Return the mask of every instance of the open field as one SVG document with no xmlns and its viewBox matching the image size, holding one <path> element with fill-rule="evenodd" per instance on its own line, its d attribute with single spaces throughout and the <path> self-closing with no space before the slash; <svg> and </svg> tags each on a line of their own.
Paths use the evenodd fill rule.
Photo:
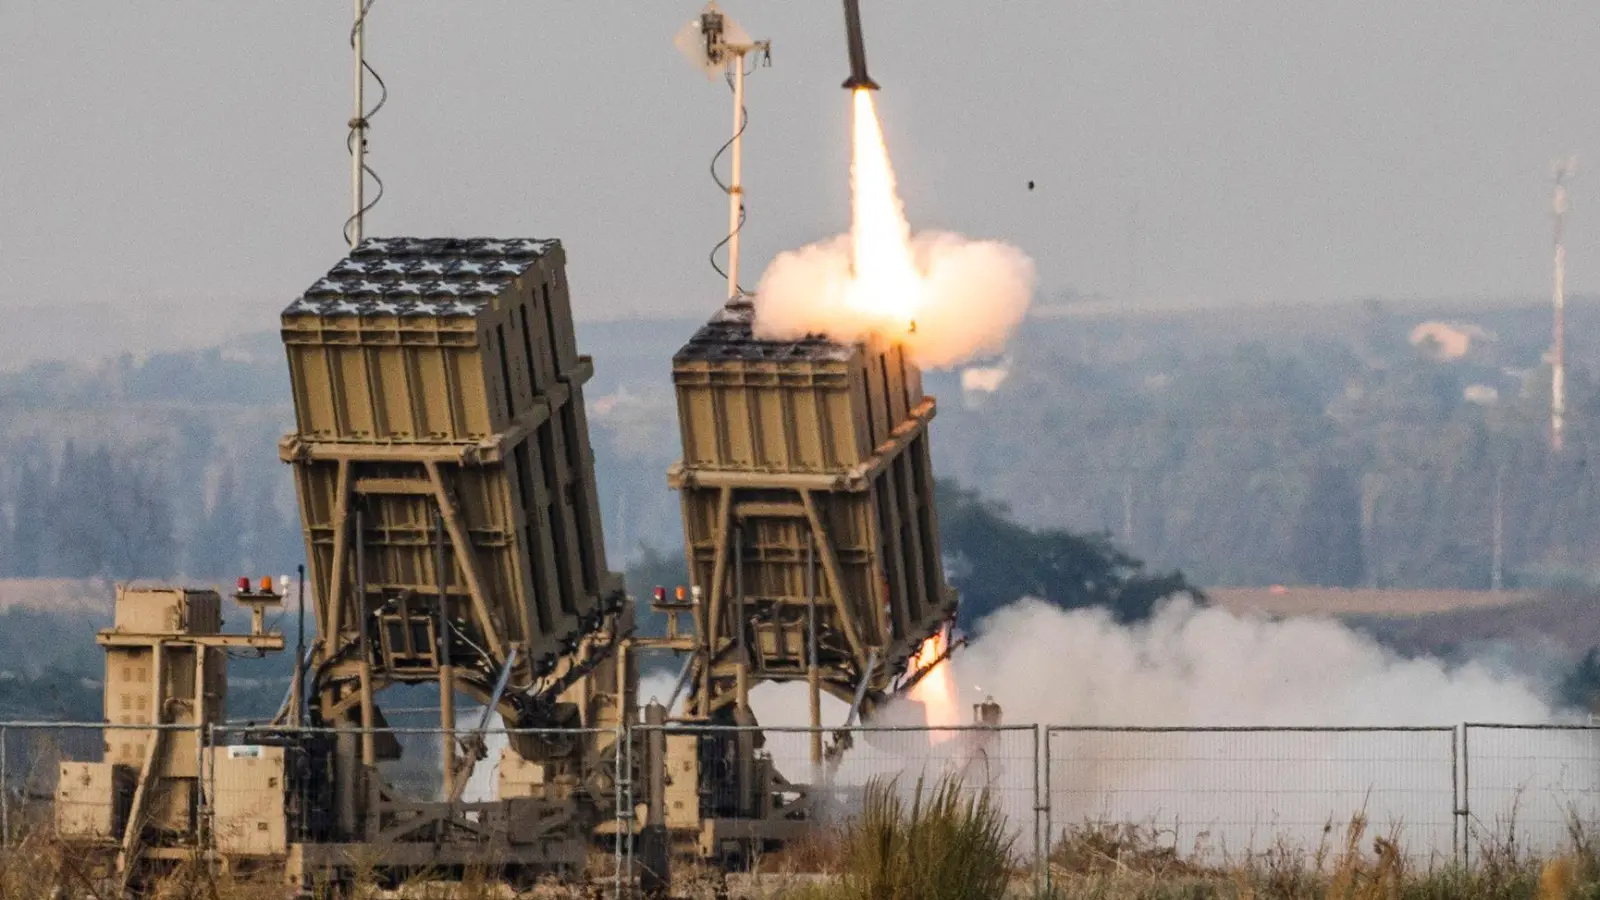
<svg viewBox="0 0 1600 900">
<path fill-rule="evenodd" d="M 1281 587 L 1246 587 L 1206 588 L 1207 594 L 1216 605 L 1234 612 L 1257 612 L 1276 616 L 1321 615 L 1344 616 L 1348 615 L 1409 616 L 1466 610 L 1501 609 L 1523 605 L 1539 599 L 1539 593 L 1526 591 L 1450 590 L 1414 590 L 1285 586 Z"/>
<path fill-rule="evenodd" d="M 1473 607 L 1466 606 L 1405 616 L 1394 614 L 1346 615 L 1346 623 L 1368 630 L 1396 649 L 1410 653 L 1444 653 L 1491 643 L 1541 646 L 1580 655 L 1600 644 L 1600 617 L 1594 614 L 1596 599 L 1590 594 L 1538 596 L 1525 602 Z"/>
</svg>

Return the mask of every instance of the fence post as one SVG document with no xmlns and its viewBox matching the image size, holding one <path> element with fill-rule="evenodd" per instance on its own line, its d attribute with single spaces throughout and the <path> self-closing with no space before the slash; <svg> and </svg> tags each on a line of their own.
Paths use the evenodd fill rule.
<svg viewBox="0 0 1600 900">
<path fill-rule="evenodd" d="M 207 860 L 207 866 L 212 878 L 216 876 L 216 854 L 213 846 L 210 813 L 212 798 L 215 792 L 214 767 L 206 765 L 214 759 L 208 748 L 215 745 L 215 724 L 208 723 L 203 726 L 197 726 L 197 790 L 200 795 L 197 799 L 197 844 Z"/>
<path fill-rule="evenodd" d="M 622 890 L 625 828 L 630 817 L 631 771 L 626 768 L 623 744 L 630 732 L 630 726 L 625 717 L 618 717 L 614 748 L 614 779 L 616 830 L 614 845 L 614 857 L 613 900 L 621 900 Z"/>
<path fill-rule="evenodd" d="M 1452 855 L 1457 865 L 1461 865 L 1463 861 L 1462 849 L 1464 842 L 1456 842 L 1457 833 L 1462 830 L 1461 804 L 1461 794 L 1459 768 L 1458 728 L 1451 728 L 1451 773 L 1452 795 L 1451 809 L 1452 831 Z"/>
<path fill-rule="evenodd" d="M 1043 726 L 1043 771 L 1042 812 L 1044 823 L 1043 845 L 1040 856 L 1040 864 L 1042 868 L 1042 895 L 1048 895 L 1052 887 L 1052 874 L 1049 858 L 1053 837 L 1053 824 L 1051 772 L 1053 765 L 1052 742 L 1052 726 Z"/>
<path fill-rule="evenodd" d="M 8 729 L 0 726 L 0 849 L 9 848 L 10 835 L 9 818 L 8 754 Z"/>
<path fill-rule="evenodd" d="M 637 807 L 633 774 L 635 770 L 634 747 L 635 733 L 638 723 L 636 719 L 630 719 L 627 724 L 627 741 L 624 751 L 625 765 L 627 772 L 627 787 L 625 792 L 627 807 L 625 820 L 629 827 L 622 863 L 623 872 L 619 873 L 619 880 L 625 874 L 627 882 L 631 889 L 634 863 L 635 834 L 633 824 L 633 819 Z M 614 900 L 621 900 L 620 889 L 619 894 Z"/>
<path fill-rule="evenodd" d="M 1042 897 L 1045 889 L 1044 880 L 1047 863 L 1043 832 L 1048 830 L 1044 820 L 1048 806 L 1048 799 L 1042 792 L 1042 786 L 1040 769 L 1042 732 L 1041 726 L 1036 723 L 1032 726 L 1033 736 L 1033 786 L 1035 819 L 1034 826 L 1035 874 L 1034 872 L 1035 894 Z"/>
<path fill-rule="evenodd" d="M 1471 723 L 1463 723 L 1461 727 L 1461 736 L 1460 755 L 1462 792 L 1459 805 L 1459 817 L 1461 822 L 1462 840 L 1462 856 L 1463 866 L 1471 867 L 1471 809 L 1470 740 Z"/>
</svg>

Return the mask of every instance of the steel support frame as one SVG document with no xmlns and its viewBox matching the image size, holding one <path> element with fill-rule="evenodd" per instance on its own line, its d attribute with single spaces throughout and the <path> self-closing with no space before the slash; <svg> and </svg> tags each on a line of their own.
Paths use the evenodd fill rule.
<svg viewBox="0 0 1600 900">
<path fill-rule="evenodd" d="M 476 627 L 496 660 L 506 658 L 507 640 L 493 618 L 482 572 L 457 503 L 449 475 L 435 458 L 431 448 L 387 448 L 390 461 L 421 465 L 424 479 L 360 478 L 357 467 L 375 460 L 339 457 L 335 505 L 329 528 L 333 534 L 333 554 L 329 571 L 328 602 L 323 612 L 319 643 L 324 664 L 346 653 L 357 644 L 359 630 L 345 627 L 349 560 L 353 546 L 351 535 L 354 519 L 352 497 L 367 495 L 413 494 L 431 497 L 436 503 L 467 588 Z M 365 673 L 356 673 L 359 682 L 354 697 L 331 698 L 318 686 L 324 718 L 332 721 L 355 704 L 368 690 L 375 691 L 388 681 L 380 672 L 369 681 Z"/>
<path fill-rule="evenodd" d="M 730 569 L 740 557 L 735 544 L 741 531 L 735 521 L 777 517 L 802 520 L 823 572 L 822 584 L 809 586 L 811 591 L 821 593 L 821 599 L 840 611 L 837 618 L 850 649 L 850 658 L 861 678 L 869 678 L 867 661 L 870 648 L 859 632 L 855 617 L 847 609 L 842 572 L 830 532 L 821 517 L 819 506 L 811 489 L 793 488 L 798 503 L 740 503 L 740 488 L 728 484 L 719 488 L 711 585 L 698 585 L 707 597 L 703 614 L 706 626 L 700 638 L 692 699 L 697 716 L 706 717 L 732 700 L 713 689 L 717 681 L 727 678 L 716 671 L 729 652 L 740 646 L 733 629 L 745 627 L 745 622 L 729 622 L 724 607 L 742 598 L 729 596 Z M 823 688 L 848 701 L 852 690 L 832 683 Z M 695 571 L 694 547 L 686 548 L 692 576 Z"/>
</svg>

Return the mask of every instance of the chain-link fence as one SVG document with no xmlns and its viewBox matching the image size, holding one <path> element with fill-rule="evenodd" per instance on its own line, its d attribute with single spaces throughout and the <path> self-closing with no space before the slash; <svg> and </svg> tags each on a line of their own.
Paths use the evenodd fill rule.
<svg viewBox="0 0 1600 900">
<path fill-rule="evenodd" d="M 1364 847 L 1377 837 L 1392 839 L 1411 859 L 1434 862 L 1453 858 L 1459 846 L 1457 824 L 1457 740 L 1455 728 L 1054 728 L 1047 729 L 1047 797 L 1052 867 L 1077 865 L 1088 848 L 1111 845 L 1121 851 L 1164 853 L 1206 864 L 1218 864 L 1266 853 L 1303 853 L 1312 859 L 1318 849 L 1340 850 L 1353 822 L 1364 826 Z"/>
<path fill-rule="evenodd" d="M 205 773 L 206 841 L 221 857 L 282 855 L 288 844 L 303 844 L 302 859 L 307 868 L 357 866 L 356 854 L 402 861 L 397 866 L 414 875 L 480 868 L 554 872 L 590 880 L 615 880 L 624 854 L 619 800 L 628 788 L 623 772 L 626 732 L 618 729 L 393 728 L 231 727 L 210 729 Z M 375 759 L 374 777 L 364 777 L 359 761 Z"/>
<path fill-rule="evenodd" d="M 1464 812 L 1467 826 L 1466 850 L 1473 855 L 1499 851 L 1520 854 L 1544 855 L 1564 851 L 1600 824 L 1600 727 L 1467 724 L 1463 729 Z"/>
<path fill-rule="evenodd" d="M 162 761 L 163 774 L 177 782 L 198 779 L 202 746 L 201 730 L 197 726 L 0 721 L 0 849 L 7 849 L 35 834 L 99 840 L 121 833 L 130 817 L 175 829 L 192 827 L 196 810 L 180 792 L 156 793 L 141 798 L 143 808 L 135 811 L 136 774 L 157 757 Z"/>
<path fill-rule="evenodd" d="M 725 858 L 738 855 L 746 865 L 804 871 L 809 866 L 828 864 L 844 828 L 860 813 L 868 789 L 872 784 L 909 802 L 920 786 L 926 798 L 946 779 L 969 799 L 984 794 L 1004 821 L 1017 863 L 1031 866 L 1038 858 L 1041 845 L 1039 729 L 1031 725 L 918 728 L 859 727 L 814 729 L 801 727 L 755 728 L 675 724 L 634 727 L 633 752 L 646 752 L 652 732 L 660 732 L 660 750 L 666 754 L 663 824 L 682 830 L 697 814 L 702 819 L 700 853 Z M 648 805 L 650 788 L 647 767 L 640 767 L 630 806 Z M 770 850 L 776 858 L 756 858 Z"/>
<path fill-rule="evenodd" d="M 1422 728 L 1155 728 L 984 726 L 951 728 L 749 729 L 673 724 L 618 730 L 523 731 L 425 728 L 351 729 L 149 726 L 0 722 L 0 852 L 37 833 L 113 837 L 124 829 L 140 770 L 158 755 L 168 778 L 193 781 L 193 801 L 145 797 L 142 816 L 167 816 L 178 831 L 188 827 L 216 857 L 271 856 L 287 844 L 399 846 L 419 862 L 524 859 L 530 870 L 558 869 L 623 886 L 637 871 L 636 836 L 649 822 L 651 790 L 661 791 L 659 822 L 707 855 L 766 853 L 802 870 L 860 810 L 867 786 L 877 780 L 905 794 L 953 775 L 966 792 L 985 790 L 1008 826 L 1019 865 L 1070 870 L 1086 846 L 1150 850 L 1199 862 L 1220 863 L 1261 853 L 1342 848 L 1352 820 L 1365 823 L 1364 846 L 1386 837 L 1416 862 L 1475 861 L 1488 849 L 1542 855 L 1570 848 L 1575 831 L 1600 823 L 1600 727 L 1483 725 Z M 367 753 L 378 760 L 373 780 L 335 769 Z M 653 752 L 664 755 L 660 776 L 649 770 Z M 454 843 L 465 849 L 453 856 L 430 849 Z M 460 764 L 445 777 L 446 749 Z M 570 819 L 574 795 L 588 805 Z M 453 798 L 452 809 L 424 808 Z M 311 854 L 305 865 L 332 864 Z"/>
</svg>

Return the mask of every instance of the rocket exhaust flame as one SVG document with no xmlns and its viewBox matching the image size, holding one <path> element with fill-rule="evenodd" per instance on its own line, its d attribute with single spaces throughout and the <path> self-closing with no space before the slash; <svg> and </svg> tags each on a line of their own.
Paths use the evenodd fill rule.
<svg viewBox="0 0 1600 900">
<path fill-rule="evenodd" d="M 851 234 L 852 278 L 848 303 L 865 317 L 879 322 L 885 337 L 908 331 L 922 300 L 923 282 L 913 260 L 910 229 L 896 190 L 895 180 L 870 90 L 862 88 L 853 91 L 854 112 L 852 182 L 853 225 Z"/>
<path fill-rule="evenodd" d="M 904 345 L 916 364 L 929 368 L 951 367 L 972 358 L 1001 351 L 1014 328 L 1021 322 L 1034 287 L 1034 264 L 1017 249 L 995 241 L 976 241 L 949 233 L 912 233 L 896 188 L 896 181 L 871 91 L 864 87 L 853 90 L 852 223 L 850 233 L 777 256 L 764 273 L 755 298 L 754 335 L 767 340 L 792 340 L 819 333 L 843 343 L 879 338 Z"/>
<path fill-rule="evenodd" d="M 959 713 L 958 700 L 948 664 L 949 640 L 946 629 L 941 628 L 922 643 L 908 666 L 910 677 L 916 679 L 910 691 L 910 698 L 922 706 L 928 727 L 935 729 L 948 728 L 962 724 Z M 931 743 L 941 743 L 955 736 L 955 732 L 935 730 L 929 733 Z"/>
</svg>

